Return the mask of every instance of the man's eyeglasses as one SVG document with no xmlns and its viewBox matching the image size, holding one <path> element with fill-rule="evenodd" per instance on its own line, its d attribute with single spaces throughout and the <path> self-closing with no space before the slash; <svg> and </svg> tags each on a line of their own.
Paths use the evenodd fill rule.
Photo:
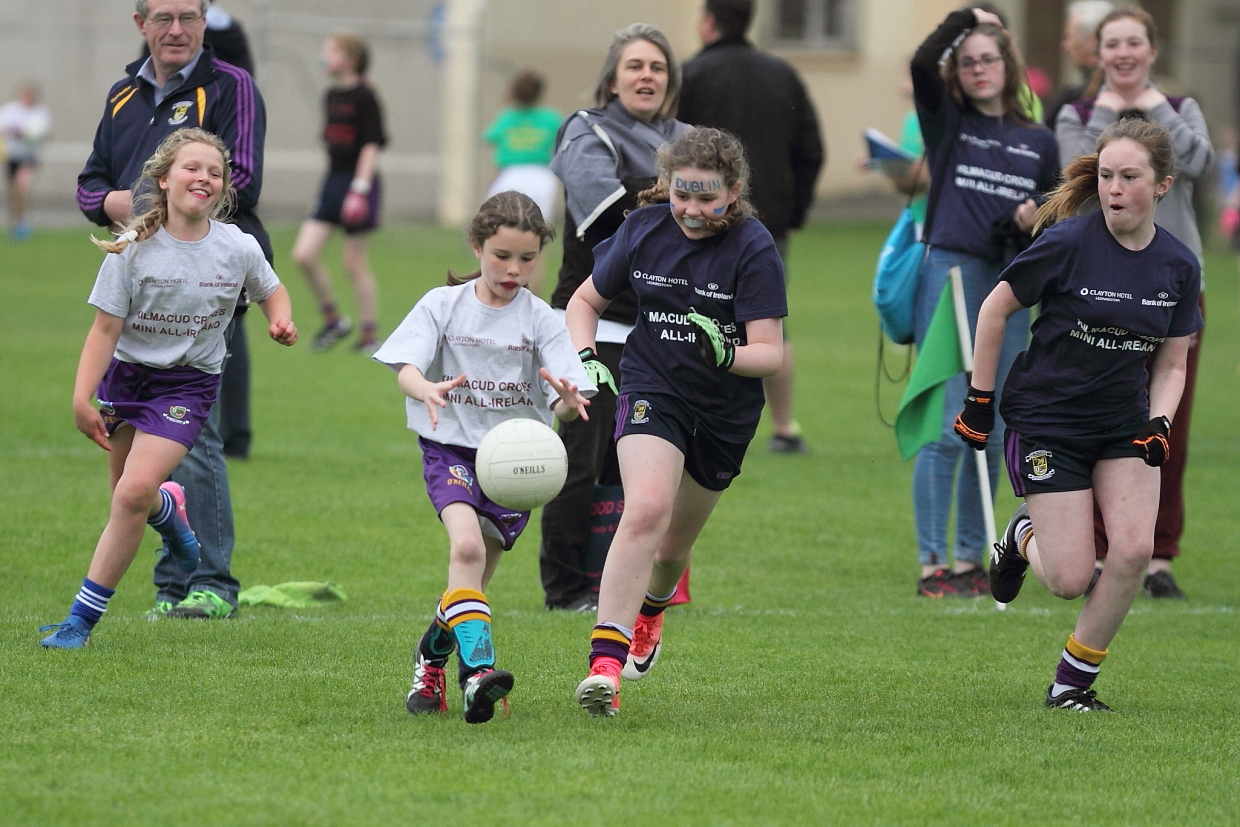
<svg viewBox="0 0 1240 827">
<path fill-rule="evenodd" d="M 201 14 L 188 12 L 175 16 L 166 13 L 162 13 L 146 18 L 149 25 L 156 29 L 163 30 L 170 28 L 174 20 L 178 21 L 182 29 L 190 29 L 205 19 Z"/>
<path fill-rule="evenodd" d="M 958 60 L 958 66 L 961 71 L 970 71 L 980 64 L 984 68 L 988 69 L 1004 61 L 1002 56 L 991 54 L 987 54 L 978 59 L 970 57 L 963 57 Z"/>
</svg>

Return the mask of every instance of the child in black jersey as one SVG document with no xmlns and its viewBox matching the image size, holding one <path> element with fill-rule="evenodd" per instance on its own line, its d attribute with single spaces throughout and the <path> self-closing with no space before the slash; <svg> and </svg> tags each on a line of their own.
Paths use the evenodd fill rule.
<svg viewBox="0 0 1240 827">
<path fill-rule="evenodd" d="M 584 361 L 593 362 L 597 322 L 610 302 L 631 288 L 638 298 L 638 323 L 626 341 L 616 419 L 617 452 L 626 504 L 602 576 L 597 624 L 591 636 L 590 673 L 578 686 L 575 699 L 590 715 L 611 716 L 617 711 L 621 675 L 633 681 L 646 675 L 660 652 L 663 614 L 689 561 L 692 545 L 721 496 L 739 472 L 765 403 L 761 378 L 776 373 L 782 361 L 782 319 L 787 313 L 781 261 L 770 233 L 752 215 L 744 195 L 749 170 L 739 140 L 721 130 L 700 128 L 688 131 L 658 151 L 658 184 L 640 195 L 643 207 L 631 213 L 613 236 L 595 247 L 593 274 L 573 293 L 565 320 Z"/>
<path fill-rule="evenodd" d="M 1109 711 L 1091 688 L 1109 646 L 1139 589 L 1152 553 L 1161 466 L 1169 451 L 1167 437 L 1183 389 L 1189 337 L 1204 326 L 1198 307 L 1201 269 L 1193 252 L 1153 221 L 1155 206 L 1172 185 L 1176 160 L 1169 132 L 1158 123 L 1126 118 L 1111 125 L 1098 137 L 1096 154 L 1078 158 L 1065 171 L 1065 181 L 1038 213 L 1039 227 L 1057 221 L 1008 267 L 979 313 L 974 374 L 956 430 L 969 445 L 981 449 L 994 423 L 993 381 L 1005 319 L 1019 309 L 1041 303 L 1029 349 L 1020 355 L 1008 376 L 1000 411 L 1007 425 L 1004 451 L 1014 492 L 1027 500 L 1013 516 L 991 559 L 990 584 L 994 599 L 1005 604 L 1016 597 L 1028 567 L 1053 594 L 1071 600 L 1087 591 L 1094 568 L 1093 507 L 1097 500 L 1111 545 L 1107 563 L 1069 638 L 1044 702 L 1054 708 Z M 1102 210 L 1071 218 L 1085 201 L 1096 194 Z M 1145 364 L 1153 352 L 1148 395 Z"/>
<path fill-rule="evenodd" d="M 329 348 L 352 331 L 352 320 L 339 313 L 327 269 L 321 264 L 320 255 L 334 228 L 340 226 L 345 232 L 343 263 L 356 295 L 361 331 L 354 349 L 371 355 L 377 347 L 377 287 L 366 257 L 369 233 L 378 227 L 381 188 L 377 168 L 377 155 L 386 142 L 381 105 L 366 78 L 370 52 L 364 40 L 351 35 L 335 35 L 324 42 L 323 62 L 332 84 L 325 97 L 326 118 L 323 135 L 331 166 L 322 186 L 313 215 L 303 223 L 291 256 L 303 270 L 324 316 L 324 326 L 310 344 L 318 352 Z"/>
</svg>

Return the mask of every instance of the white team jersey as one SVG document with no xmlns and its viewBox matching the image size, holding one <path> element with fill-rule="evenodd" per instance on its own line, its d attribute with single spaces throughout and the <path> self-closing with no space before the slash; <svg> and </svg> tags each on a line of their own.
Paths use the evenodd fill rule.
<svg viewBox="0 0 1240 827">
<path fill-rule="evenodd" d="M 445 444 L 476 448 L 484 435 L 500 421 L 518 417 L 535 419 L 552 425 L 551 405 L 559 398 L 552 387 L 539 376 L 539 368 L 546 367 L 553 377 L 566 379 L 577 386 L 583 396 L 592 397 L 597 390 L 587 377 L 563 322 L 546 303 L 524 288 L 503 308 L 488 307 L 477 298 L 473 280 L 461 285 L 435 288 L 424 296 L 372 358 L 398 372 L 406 363 L 415 366 L 429 381 L 440 382 L 465 374 L 466 382 L 447 393 L 448 407 L 439 410 L 438 427 L 432 430 L 425 403 L 407 397 L 407 426 L 424 438 Z"/>
<path fill-rule="evenodd" d="M 223 334 L 233 316 L 239 294 L 244 286 L 251 300 L 261 303 L 271 296 L 281 283 L 264 257 L 257 241 L 233 225 L 212 221 L 207 237 L 191 242 L 175 239 L 162 228 L 145 241 L 129 245 L 120 254 L 106 254 L 88 304 L 126 320 L 114 354 L 117 359 L 161 369 L 189 365 L 210 374 L 220 374 L 227 349 Z"/>
</svg>

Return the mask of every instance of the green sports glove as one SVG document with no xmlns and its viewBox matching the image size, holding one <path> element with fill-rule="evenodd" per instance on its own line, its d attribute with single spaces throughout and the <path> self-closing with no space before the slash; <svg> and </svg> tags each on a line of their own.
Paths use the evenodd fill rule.
<svg viewBox="0 0 1240 827">
<path fill-rule="evenodd" d="M 697 312 L 691 307 L 686 319 L 697 328 L 696 342 L 700 353 L 708 365 L 727 371 L 733 366 L 736 347 L 725 338 L 714 320 Z"/>
<path fill-rule="evenodd" d="M 613 394 L 619 394 L 611 373 L 607 366 L 598 360 L 597 354 L 593 348 L 586 348 L 578 353 L 587 375 L 597 388 L 601 389 L 604 384 L 611 388 Z"/>
</svg>

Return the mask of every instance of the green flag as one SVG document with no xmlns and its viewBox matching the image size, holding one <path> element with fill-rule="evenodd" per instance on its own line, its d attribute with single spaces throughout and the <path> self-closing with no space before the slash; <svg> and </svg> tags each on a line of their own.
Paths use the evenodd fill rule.
<svg viewBox="0 0 1240 827">
<path fill-rule="evenodd" d="M 952 376 L 964 370 L 952 296 L 950 278 L 945 284 L 926 335 L 919 350 L 916 363 L 905 390 L 896 419 L 895 431 L 902 458 L 908 460 L 915 456 L 920 448 L 941 438 L 945 406 L 944 382 Z"/>
</svg>

